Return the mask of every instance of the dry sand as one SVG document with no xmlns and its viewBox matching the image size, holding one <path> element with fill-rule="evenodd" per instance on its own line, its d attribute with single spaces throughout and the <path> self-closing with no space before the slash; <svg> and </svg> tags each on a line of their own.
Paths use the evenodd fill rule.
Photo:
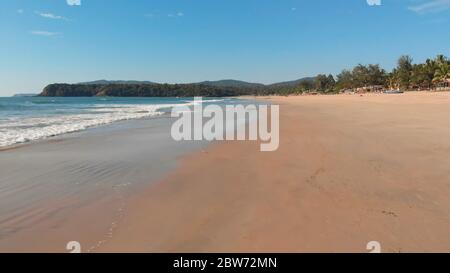
<svg viewBox="0 0 450 273">
<path fill-rule="evenodd" d="M 204 252 L 366 252 L 366 243 L 373 240 L 381 242 L 383 252 L 414 252 L 429 251 L 450 252 L 450 93 L 409 93 L 401 95 L 357 95 L 268 98 L 271 102 L 279 104 L 281 112 L 280 147 L 277 152 L 261 153 L 257 142 L 226 142 L 215 145 L 205 151 L 188 156 L 177 170 L 166 178 L 130 200 L 128 212 L 112 238 L 100 251 Z"/>
</svg>

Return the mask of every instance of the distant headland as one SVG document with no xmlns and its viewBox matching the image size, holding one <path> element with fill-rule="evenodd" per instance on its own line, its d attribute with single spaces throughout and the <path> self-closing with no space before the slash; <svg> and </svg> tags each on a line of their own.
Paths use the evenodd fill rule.
<svg viewBox="0 0 450 273">
<path fill-rule="evenodd" d="M 302 83 L 307 86 L 313 86 L 315 78 L 305 78 L 290 82 L 278 83 L 270 85 L 233 80 L 207 81 L 198 83 L 178 84 L 163 84 L 145 81 L 111 81 L 103 80 L 73 84 L 49 84 L 39 96 L 60 97 L 87 97 L 100 96 L 123 97 L 192 97 L 196 96 L 211 97 L 224 97 L 248 95 L 267 95 L 285 92 L 290 94 L 297 85 Z"/>
</svg>

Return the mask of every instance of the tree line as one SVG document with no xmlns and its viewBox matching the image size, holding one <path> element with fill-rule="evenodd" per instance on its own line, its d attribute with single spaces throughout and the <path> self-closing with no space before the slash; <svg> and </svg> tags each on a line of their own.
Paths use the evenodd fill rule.
<svg viewBox="0 0 450 273">
<path fill-rule="evenodd" d="M 274 85 L 264 86 L 260 85 L 224 86 L 217 86 L 206 84 L 158 84 L 154 83 L 144 84 L 51 84 L 44 88 L 41 96 L 87 97 L 96 96 L 139 97 L 192 97 L 196 96 L 211 97 L 223 97 L 249 95 L 280 95 L 299 94 L 307 92 L 328 93 L 338 93 L 347 90 L 353 91 L 363 88 L 377 87 L 376 90 L 385 89 L 418 90 L 429 90 L 439 87 L 447 87 L 450 80 L 450 61 L 445 55 L 439 55 L 432 59 L 428 59 L 423 63 L 415 64 L 410 56 L 405 55 L 400 57 L 397 62 L 397 66 L 389 73 L 377 64 L 364 65 L 360 64 L 349 70 L 345 69 L 336 76 L 323 74 L 319 74 L 315 78 L 303 80 L 293 85 Z"/>
<path fill-rule="evenodd" d="M 397 62 L 397 66 L 390 72 L 388 72 L 377 64 L 364 65 L 360 64 L 349 70 L 345 69 L 334 78 L 332 75 L 318 75 L 315 80 L 314 85 L 310 90 L 322 92 L 340 92 L 344 90 L 354 90 L 359 88 L 376 86 L 381 88 L 388 89 L 415 90 L 430 90 L 440 86 L 448 87 L 448 82 L 450 79 L 450 60 L 443 55 L 439 55 L 432 59 L 428 59 L 423 63 L 414 64 L 413 59 L 409 56 L 405 55 L 400 57 Z"/>
<path fill-rule="evenodd" d="M 258 94 L 258 90 L 247 87 L 221 87 L 199 84 L 110 84 L 106 85 L 92 84 L 51 84 L 44 88 L 44 89 L 40 96 L 57 97 L 85 97 L 100 96 L 123 97 L 193 97 L 197 96 L 210 97 L 225 97 L 247 95 L 254 95 Z"/>
</svg>

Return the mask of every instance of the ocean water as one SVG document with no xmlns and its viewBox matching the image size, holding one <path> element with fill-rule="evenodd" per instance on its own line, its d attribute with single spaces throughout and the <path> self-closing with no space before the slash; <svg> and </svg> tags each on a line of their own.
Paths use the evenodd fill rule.
<svg viewBox="0 0 450 273">
<path fill-rule="evenodd" d="M 69 133 L 85 130 L 89 128 L 126 120 L 146 118 L 156 118 L 165 114 L 170 113 L 173 107 L 188 105 L 194 105 L 193 98 L 110 98 L 94 97 L 90 98 L 38 97 L 13 97 L 11 98 L 0 98 L 0 147 L 4 147 L 12 145 Z M 209 98 L 204 100 L 204 103 L 221 102 L 226 100 Z"/>
</svg>

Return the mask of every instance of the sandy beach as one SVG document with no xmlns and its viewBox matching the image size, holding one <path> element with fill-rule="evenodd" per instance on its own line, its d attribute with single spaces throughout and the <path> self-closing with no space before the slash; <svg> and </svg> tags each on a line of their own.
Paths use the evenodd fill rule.
<svg viewBox="0 0 450 273">
<path fill-rule="evenodd" d="M 151 272 L 264 271 L 280 272 L 304 267 L 301 257 L 316 265 L 337 263 L 315 262 L 303 253 L 357 253 L 372 257 L 374 253 L 423 253 L 450 253 L 450 34 L 450 0 L 258 1 L 173 1 L 5 0 L 1 8 L 0 93 L 0 254 L 31 253 L 91 254 L 139 253 L 147 267 Z"/>
<path fill-rule="evenodd" d="M 352 95 L 261 98 L 280 105 L 280 149 L 271 153 L 261 153 L 257 142 L 230 142 L 218 143 L 205 151 L 192 154 L 184 158 L 177 170 L 130 199 L 127 213 L 111 239 L 97 251 L 167 252 L 367 252 L 366 245 L 369 241 L 380 241 L 383 252 L 450 252 L 450 168 L 448 164 L 448 155 L 450 151 L 450 93 L 426 93 L 417 92 L 398 95 Z"/>
<path fill-rule="evenodd" d="M 248 141 L 217 142 L 212 144 L 192 142 L 174 142 L 170 136 L 171 119 L 131 121 L 0 151 L 0 198 L 0 252 L 67 252 L 65 246 L 68 241 L 80 241 L 83 252 L 366 252 L 368 241 L 380 241 L 383 252 L 450 252 L 450 168 L 447 161 L 450 148 L 450 93 L 415 92 L 396 95 L 346 95 L 324 96 L 258 97 L 259 101 L 280 105 L 280 148 L 274 152 L 260 152 L 260 143 Z"/>
</svg>

